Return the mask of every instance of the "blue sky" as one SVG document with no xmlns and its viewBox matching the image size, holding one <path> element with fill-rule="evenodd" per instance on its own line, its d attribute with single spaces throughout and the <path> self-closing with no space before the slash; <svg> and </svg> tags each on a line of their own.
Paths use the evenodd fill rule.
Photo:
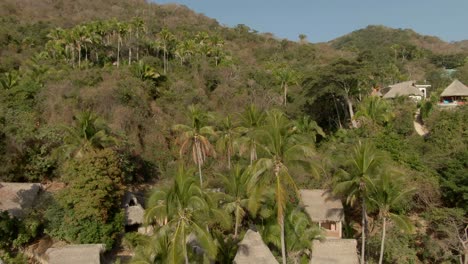
<svg viewBox="0 0 468 264">
<path fill-rule="evenodd" d="M 271 32 L 277 37 L 297 40 L 299 34 L 306 34 L 310 42 L 321 42 L 330 40 L 371 24 L 376 25 L 383 25 L 395 28 L 410 28 L 421 34 L 437 36 L 446 41 L 455 41 L 468 39 L 468 0 L 249 0 L 152 0 L 158 3 L 177 3 L 185 5 L 199 13 L 215 19 L 223 25 L 232 26 L 239 24 L 244 24 L 260 32 Z"/>
</svg>

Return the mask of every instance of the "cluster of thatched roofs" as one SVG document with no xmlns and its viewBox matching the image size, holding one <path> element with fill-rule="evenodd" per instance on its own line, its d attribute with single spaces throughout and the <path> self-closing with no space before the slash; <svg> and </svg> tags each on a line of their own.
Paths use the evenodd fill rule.
<svg viewBox="0 0 468 264">
<path fill-rule="evenodd" d="M 334 197 L 324 190 L 300 190 L 301 197 L 305 210 L 312 220 L 319 223 L 325 221 L 338 223 L 341 231 L 341 223 L 344 219 L 343 207 L 340 200 Z M 33 206 L 42 189 L 42 185 L 37 183 L 0 183 L 0 211 L 6 211 L 16 217 L 22 217 L 25 211 Z M 313 241 L 311 263 L 356 264 L 357 260 L 356 240 L 352 239 L 331 238 Z M 105 248 L 103 244 L 85 244 L 83 245 L 69 245 L 53 246 L 45 251 L 44 262 L 54 264 L 65 263 L 74 264 L 84 263 L 99 264 L 101 255 Z M 239 248 L 234 260 L 235 264 L 273 264 L 278 263 L 258 232 L 248 230 L 243 239 L 239 244 Z M 124 198 L 123 204 L 126 214 L 126 225 L 142 225 L 144 210 L 133 193 L 127 193 Z"/>
<path fill-rule="evenodd" d="M 312 244 L 312 255 L 310 263 L 315 264 L 358 264 L 357 245 L 357 241 L 353 239 L 329 238 L 318 240 L 314 240 Z M 344 220 L 343 206 L 340 200 L 332 196 L 327 190 L 300 190 L 301 200 L 307 213 L 313 222 L 340 222 Z M 239 244 L 239 248 L 234 260 L 234 264 L 273 264 L 278 263 L 277 261 L 267 246 L 263 241 L 259 233 L 248 229 L 243 239 Z"/>
<path fill-rule="evenodd" d="M 392 85 L 389 86 L 390 90 L 382 96 L 386 99 L 395 98 L 399 96 L 416 96 L 423 97 L 424 93 L 417 87 L 416 86 L 415 81 L 405 81 L 407 82 L 403 82 Z"/>
</svg>

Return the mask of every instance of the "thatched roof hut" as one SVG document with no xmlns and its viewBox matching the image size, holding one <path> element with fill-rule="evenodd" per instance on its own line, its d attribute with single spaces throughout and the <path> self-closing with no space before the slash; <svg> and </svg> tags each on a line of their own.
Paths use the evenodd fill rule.
<svg viewBox="0 0 468 264">
<path fill-rule="evenodd" d="M 269 249 L 263 241 L 259 233 L 249 229 L 246 233 L 243 239 L 239 244 L 239 247 L 233 263 L 236 264 L 277 264 L 278 262 L 273 255 Z"/>
<path fill-rule="evenodd" d="M 48 263 L 53 264 L 84 264 L 82 263 L 91 264 L 100 264 L 101 253 L 105 251 L 105 244 L 81 244 L 79 245 L 68 245 L 63 247 L 55 248 L 49 248 L 46 252 L 46 258 L 48 259 Z"/>
<path fill-rule="evenodd" d="M 311 264 L 358 264 L 359 262 L 357 251 L 357 243 L 355 239 L 327 239 L 322 241 L 318 240 L 313 241 L 312 251 Z"/>
<path fill-rule="evenodd" d="M 384 95 L 383 94 L 383 98 L 388 99 L 395 98 L 399 96 L 414 96 L 422 98 L 425 94 L 419 90 L 416 86 L 414 81 L 405 81 L 407 82 L 403 82 L 392 85 L 389 86 L 390 90 Z"/>
<path fill-rule="evenodd" d="M 18 183 L 0 182 L 0 211 L 8 211 L 11 216 L 18 217 L 22 217 L 24 213 L 23 210 L 29 208 L 33 207 L 40 190 L 42 189 L 41 184 L 37 183 Z"/>
<path fill-rule="evenodd" d="M 329 191 L 321 189 L 314 189 L 310 190 L 304 189 L 300 189 L 301 200 L 307 213 L 312 221 L 316 222 L 327 221 L 336 221 L 336 222 L 344 220 L 344 212 L 342 203 L 340 199 L 332 195 Z"/>
<path fill-rule="evenodd" d="M 458 80 L 456 78 L 441 94 L 440 96 L 443 97 L 458 97 L 456 96 L 464 97 L 468 97 L 468 87 Z"/>
<path fill-rule="evenodd" d="M 144 218 L 144 209 L 140 203 L 139 203 L 137 198 L 133 193 L 129 192 L 127 192 L 124 196 L 124 200 L 123 205 L 125 212 L 125 224 L 128 226 L 135 225 L 139 225 L 143 224 Z"/>
</svg>

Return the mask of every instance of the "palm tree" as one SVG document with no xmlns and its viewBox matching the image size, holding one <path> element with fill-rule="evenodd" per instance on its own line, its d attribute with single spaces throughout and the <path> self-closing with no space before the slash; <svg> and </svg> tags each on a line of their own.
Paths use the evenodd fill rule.
<svg viewBox="0 0 468 264">
<path fill-rule="evenodd" d="M 117 139 L 108 133 L 108 128 L 102 119 L 90 111 L 84 111 L 77 115 L 75 121 L 75 125 L 70 127 L 65 127 L 65 133 L 63 149 L 65 150 L 68 156 L 81 157 L 84 152 L 93 151 L 96 149 L 102 149 L 116 144 Z"/>
<path fill-rule="evenodd" d="M 297 72 L 292 69 L 284 67 L 279 67 L 273 71 L 274 76 L 280 84 L 280 87 L 283 92 L 283 105 L 286 106 L 287 102 L 287 98 L 288 90 L 290 85 L 298 84 L 300 78 L 298 72 Z"/>
<path fill-rule="evenodd" d="M 263 111 L 259 110 L 252 103 L 240 116 L 241 122 L 241 126 L 245 132 L 243 136 L 239 139 L 241 156 L 246 150 L 249 154 L 250 165 L 252 165 L 255 160 L 257 160 L 257 146 L 256 131 L 263 125 L 265 118 L 265 114 Z"/>
<path fill-rule="evenodd" d="M 366 207 L 369 188 L 373 184 L 373 180 L 380 174 L 380 165 L 381 157 L 373 145 L 367 142 L 363 143 L 359 142 L 354 149 L 352 158 L 348 162 L 350 165 L 347 171 L 342 171 L 343 180 L 336 185 L 334 191 L 335 193 L 345 195 L 346 197 L 346 202 L 352 206 L 359 199 L 361 203 L 362 213 L 362 221 L 361 264 L 365 264 L 366 223 L 367 212 Z"/>
<path fill-rule="evenodd" d="M 321 229 L 317 225 L 313 225 L 308 215 L 307 215 L 302 211 L 289 205 L 287 208 L 288 215 L 285 219 L 286 240 L 286 244 L 289 258 L 294 260 L 292 263 L 307 263 L 310 258 L 310 250 L 312 246 L 312 241 L 315 239 L 319 239 L 323 238 Z M 274 219 L 267 219 L 261 231 L 262 237 L 266 243 L 271 243 L 277 247 L 281 247 L 280 235 L 281 229 L 276 220 Z"/>
<path fill-rule="evenodd" d="M 216 145 L 218 152 L 222 152 L 226 153 L 226 157 L 228 162 L 227 167 L 229 170 L 231 167 L 231 158 L 235 151 L 238 142 L 237 141 L 240 135 L 245 129 L 241 127 L 235 127 L 230 116 L 227 116 L 222 122 L 220 127 L 218 131 L 218 139 Z"/>
<path fill-rule="evenodd" d="M 160 43 L 161 48 L 163 52 L 163 64 L 164 74 L 166 74 L 168 70 L 168 59 L 171 43 L 175 40 L 175 36 L 166 28 L 163 28 L 158 34 L 158 40 Z"/>
<path fill-rule="evenodd" d="M 210 116 L 210 115 L 202 111 L 197 107 L 191 104 L 188 108 L 188 116 L 190 120 L 190 125 L 180 124 L 173 126 L 173 130 L 180 133 L 177 140 L 180 145 L 180 156 L 188 152 L 191 152 L 193 161 L 198 167 L 201 187 L 203 183 L 201 168 L 205 162 L 208 156 L 212 156 L 216 155 L 214 148 L 210 142 L 209 137 L 215 137 L 216 133 L 212 126 L 206 126 L 206 123 Z"/>
<path fill-rule="evenodd" d="M 251 167 L 246 168 L 236 164 L 227 176 L 221 174 L 217 175 L 222 179 L 225 195 L 226 193 L 224 207 L 227 212 L 233 214 L 235 219 L 234 238 L 237 238 L 239 229 L 244 218 L 248 212 L 253 216 L 255 216 L 260 206 L 263 195 L 264 187 L 260 185 L 250 186 L 250 182 L 252 174 Z"/>
<path fill-rule="evenodd" d="M 193 234 L 196 238 L 196 242 L 202 250 L 204 255 L 212 260 L 215 259 L 217 252 L 217 247 L 209 231 L 209 225 L 215 223 L 220 224 L 228 229 L 231 223 L 222 210 L 217 209 L 217 202 L 210 198 L 210 194 L 204 192 L 192 177 L 193 171 L 187 170 L 180 166 L 175 176 L 173 184 L 168 188 L 159 188 L 154 190 L 148 201 L 148 208 L 145 213 L 145 223 L 169 228 L 169 250 L 165 263 L 180 263 L 182 255 L 185 263 L 189 263 L 189 259 L 187 247 L 190 242 L 188 238 Z"/>
<path fill-rule="evenodd" d="M 355 115 L 355 118 L 360 118 L 369 120 L 375 124 L 384 125 L 390 121 L 393 117 L 393 113 L 390 108 L 390 106 L 387 101 L 379 97 L 375 96 L 369 96 L 362 101 L 358 108 L 358 110 Z"/>
<path fill-rule="evenodd" d="M 392 212 L 392 210 L 399 207 L 401 208 L 403 202 L 407 198 L 415 191 L 411 188 L 405 188 L 403 184 L 396 175 L 388 173 L 384 173 L 375 181 L 372 189 L 369 195 L 369 202 L 379 210 L 379 216 L 382 220 L 382 233 L 380 255 L 379 260 L 379 264 L 383 263 L 384 248 L 386 232 L 386 224 L 387 220 L 391 220 L 393 222 L 400 228 L 405 231 L 411 231 L 413 227 L 410 221 L 407 217 L 396 212 Z"/>
<path fill-rule="evenodd" d="M 281 246 L 283 263 L 286 264 L 286 253 L 284 223 L 286 204 L 288 200 L 288 187 L 294 190 L 297 197 L 297 187 L 289 171 L 290 167 L 298 165 L 311 170 L 311 160 L 314 154 L 313 143 L 295 133 L 293 129 L 293 125 L 281 111 L 277 110 L 270 110 L 266 116 L 266 123 L 259 132 L 259 144 L 264 156 L 257 161 L 255 165 L 255 173 L 252 179 L 254 184 L 258 184 L 260 175 L 265 175 L 269 182 L 274 185 L 276 202 L 277 216 L 277 222 L 281 229 Z"/>
<path fill-rule="evenodd" d="M 325 138 L 326 136 L 325 132 L 322 129 L 317 123 L 317 122 L 309 118 L 309 116 L 303 116 L 303 117 L 294 122 L 294 128 L 297 132 L 311 137 L 314 142 L 316 142 L 317 136 L 317 134 Z"/>
</svg>

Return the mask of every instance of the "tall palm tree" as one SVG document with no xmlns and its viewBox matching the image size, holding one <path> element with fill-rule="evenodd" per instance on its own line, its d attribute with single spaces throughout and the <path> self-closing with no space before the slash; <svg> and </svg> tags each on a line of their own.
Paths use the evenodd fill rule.
<svg viewBox="0 0 468 264">
<path fill-rule="evenodd" d="M 405 216 L 396 212 L 392 212 L 392 210 L 399 207 L 401 208 L 402 204 L 415 190 L 411 188 L 405 188 L 403 183 L 395 174 L 385 173 L 375 180 L 369 195 L 370 204 L 374 206 L 378 209 L 380 217 L 382 221 L 382 233 L 380 255 L 379 260 L 379 264 L 383 264 L 383 258 L 386 233 L 386 224 L 387 220 L 394 222 L 396 226 L 405 231 L 411 231 L 413 227 L 410 220 Z"/>
<path fill-rule="evenodd" d="M 192 233 L 196 238 L 196 242 L 208 259 L 215 259 L 217 252 L 217 248 L 213 239 L 209 231 L 210 224 L 216 223 L 228 228 L 230 225 L 229 219 L 223 212 L 217 208 L 217 201 L 211 199 L 210 194 L 203 191 L 193 178 L 193 171 L 187 170 L 180 166 L 176 174 L 172 185 L 168 188 L 157 188 L 151 195 L 148 201 L 148 208 L 145 213 L 145 223 L 169 228 L 169 250 L 165 263 L 180 263 L 183 256 L 185 263 L 189 263 L 189 259 L 187 247 L 190 242 L 188 238 Z"/>
<path fill-rule="evenodd" d="M 226 211 L 234 215 L 235 223 L 234 234 L 234 238 L 237 238 L 242 221 L 248 212 L 254 217 L 259 209 L 263 196 L 264 186 L 260 185 L 250 186 L 250 182 L 252 174 L 251 167 L 242 167 L 236 164 L 227 176 L 221 174 L 217 175 L 222 179 L 225 194 L 226 194 L 224 205 L 223 205 Z"/>
<path fill-rule="evenodd" d="M 291 85 L 297 85 L 299 82 L 300 76 L 299 78 L 299 73 L 292 69 L 285 67 L 279 67 L 273 71 L 274 76 L 280 84 L 280 87 L 283 92 L 283 105 L 286 106 L 287 102 L 287 96 L 290 84 Z"/>
<path fill-rule="evenodd" d="M 237 146 L 237 140 L 241 134 L 245 129 L 241 127 L 235 127 L 232 120 L 230 116 L 227 116 L 222 122 L 218 130 L 218 139 L 216 145 L 218 152 L 222 152 L 226 153 L 227 162 L 227 168 L 230 169 L 231 167 L 231 158 L 234 153 Z"/>
<path fill-rule="evenodd" d="M 158 34 L 158 40 L 160 43 L 161 48 L 163 52 L 163 64 L 164 74 L 166 74 L 168 70 L 168 62 L 169 54 L 172 43 L 175 39 L 175 37 L 167 28 L 163 28 Z"/>
<path fill-rule="evenodd" d="M 284 226 L 285 210 L 289 195 L 288 189 L 292 189 L 298 197 L 297 187 L 288 169 L 295 166 L 300 166 L 306 169 L 312 169 L 311 161 L 315 153 L 313 146 L 313 142 L 309 141 L 305 137 L 301 137 L 294 132 L 293 125 L 281 111 L 277 110 L 270 110 L 266 116 L 266 122 L 259 132 L 259 145 L 264 157 L 259 159 L 255 165 L 256 172 L 253 177 L 253 183 L 256 184 L 263 178 L 270 180 L 266 182 L 273 184 L 275 190 L 275 194 L 277 214 L 277 222 L 281 229 L 281 246 L 283 263 L 286 264 L 286 257 L 285 234 Z M 266 177 L 259 177 L 262 175 Z"/>
<path fill-rule="evenodd" d="M 380 175 L 381 156 L 372 144 L 368 142 L 363 143 L 359 142 L 354 148 L 352 158 L 348 161 L 349 165 L 347 171 L 342 171 L 343 178 L 341 182 L 337 183 L 334 189 L 334 192 L 346 196 L 346 202 L 352 206 L 355 204 L 356 200 L 361 200 L 362 219 L 361 223 L 362 227 L 361 256 L 361 264 L 365 264 L 366 226 L 367 209 L 366 209 L 369 187 L 373 185 L 373 180 Z"/>
<path fill-rule="evenodd" d="M 179 133 L 177 141 L 180 145 L 180 156 L 186 153 L 190 152 L 194 163 L 198 166 L 198 170 L 200 179 L 200 186 L 203 186 L 202 171 L 202 167 L 208 157 L 217 155 L 209 139 L 211 137 L 215 137 L 216 133 L 212 126 L 207 126 L 206 124 L 210 116 L 210 115 L 202 111 L 194 105 L 190 105 L 188 108 L 188 117 L 190 121 L 190 125 L 180 124 L 173 126 L 173 130 Z"/>
<path fill-rule="evenodd" d="M 255 160 L 257 160 L 257 139 L 256 133 L 258 129 L 262 126 L 265 120 L 265 114 L 263 111 L 259 110 L 252 103 L 240 116 L 241 122 L 241 126 L 244 130 L 243 136 L 239 139 L 240 147 L 240 152 L 241 156 L 244 152 L 249 152 L 249 157 L 250 165 L 252 165 Z"/>
</svg>

